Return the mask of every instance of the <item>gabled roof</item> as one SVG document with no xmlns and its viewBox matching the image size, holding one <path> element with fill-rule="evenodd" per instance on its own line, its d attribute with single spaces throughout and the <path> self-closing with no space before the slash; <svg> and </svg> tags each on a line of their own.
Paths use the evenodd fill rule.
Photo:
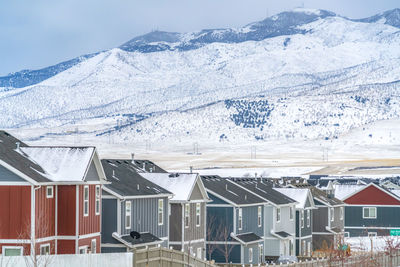
<svg viewBox="0 0 400 267">
<path fill-rule="evenodd" d="M 370 204 L 377 205 L 399 205 L 400 203 L 400 197 L 398 196 L 394 193 L 384 188 L 373 183 L 369 184 L 347 196 L 344 200 L 347 204 L 350 199 L 354 200 L 354 197 L 359 194 L 366 190 L 369 190 L 370 188 L 374 188 L 378 190 L 378 192 L 382 192 L 388 196 L 384 199 L 382 198 L 378 199 L 373 195 L 368 195 L 368 200 L 362 200 L 360 204 L 364 204 L 366 205 Z M 358 202 L 356 201 L 350 201 L 353 202 Z M 356 203 L 352 203 L 350 204 L 354 204 Z"/>
<path fill-rule="evenodd" d="M 345 199 L 349 196 L 353 194 L 355 192 L 365 187 L 367 185 L 363 185 L 357 184 L 352 185 L 344 184 L 346 185 L 339 184 L 341 185 L 335 185 L 333 186 L 335 190 L 335 197 L 343 201 Z"/>
<path fill-rule="evenodd" d="M 247 233 L 235 235 L 232 233 L 231 232 L 231 237 L 236 240 L 240 242 L 242 244 L 246 246 L 255 243 L 259 243 L 257 242 L 263 241 L 263 238 L 252 232 L 251 233 Z"/>
<path fill-rule="evenodd" d="M 308 200 L 309 198 L 311 207 L 314 207 L 314 203 L 310 190 L 307 188 L 274 188 L 274 190 L 275 190 L 298 202 L 296 206 L 297 209 L 302 209 L 306 208 L 307 198 Z"/>
<path fill-rule="evenodd" d="M 344 202 L 334 197 L 328 197 L 328 195 L 322 190 L 310 185 L 304 184 L 291 184 L 292 187 L 305 188 L 309 188 L 314 200 L 318 201 L 325 205 L 330 206 L 340 206 L 344 205 Z"/>
<path fill-rule="evenodd" d="M 194 188 L 198 184 L 202 187 L 202 184 L 199 178 L 199 175 L 195 173 L 140 173 L 141 176 L 155 184 L 173 193 L 175 195 L 171 199 L 172 202 L 176 202 L 189 201 Z M 208 201 L 208 197 L 205 191 L 203 189 L 204 199 Z"/>
<path fill-rule="evenodd" d="M 150 196 L 154 196 L 162 194 L 172 195 L 172 193 L 156 184 L 146 179 L 140 175 L 137 171 L 135 164 L 132 164 L 132 160 L 103 159 L 101 162 L 103 166 L 107 179 L 111 184 L 105 184 L 103 188 L 111 193 L 120 197 Z"/>
<path fill-rule="evenodd" d="M 270 202 L 275 205 L 283 205 L 292 204 L 296 203 L 296 201 L 285 195 L 279 192 L 273 188 L 273 184 L 266 179 L 262 178 L 255 179 L 257 178 L 233 178 L 232 181 L 237 184 L 246 189 L 252 192 L 263 199 Z"/>
<path fill-rule="evenodd" d="M 71 183 L 83 182 L 94 157 L 97 153 L 94 147 L 59 147 L 37 146 L 28 146 L 24 143 L 4 131 L 0 131 L 0 164 L 6 168 L 32 184 L 49 183 L 58 183 L 62 182 Z M 102 169 L 100 165 L 101 173 L 98 174 L 102 180 Z M 16 145 L 18 141 L 19 146 Z"/>
<path fill-rule="evenodd" d="M 262 198 L 232 182 L 229 178 L 222 178 L 218 176 L 201 176 L 202 181 L 208 192 L 216 196 L 233 205 L 240 205 L 242 206 L 258 204 L 263 204 L 267 202 Z"/>
</svg>

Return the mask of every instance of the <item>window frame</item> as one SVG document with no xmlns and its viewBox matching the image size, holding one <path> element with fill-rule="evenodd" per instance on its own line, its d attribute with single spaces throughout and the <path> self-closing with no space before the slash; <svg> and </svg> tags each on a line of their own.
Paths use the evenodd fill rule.
<svg viewBox="0 0 400 267">
<path fill-rule="evenodd" d="M 311 212 L 309 208 L 307 211 L 307 227 L 310 227 L 311 223 Z"/>
<path fill-rule="evenodd" d="M 343 220 L 344 220 L 344 207 L 340 207 L 340 219 Z"/>
<path fill-rule="evenodd" d="M 301 228 L 304 228 L 305 224 L 305 221 L 304 210 L 301 210 L 301 214 L 300 212 L 301 216 L 300 214 L 301 218 Z"/>
<path fill-rule="evenodd" d="M 252 263 L 253 261 L 253 248 L 249 247 L 251 248 L 248 248 L 248 254 L 249 262 Z M 250 256 L 251 254 L 251 258 Z"/>
<path fill-rule="evenodd" d="M 238 211 L 238 230 L 242 230 L 243 228 L 243 217 L 242 208 L 239 208 Z"/>
<path fill-rule="evenodd" d="M 201 203 L 196 203 L 196 227 L 200 227 L 201 223 Z"/>
<path fill-rule="evenodd" d="M 51 248 L 50 243 L 45 243 L 47 244 L 42 244 L 40 245 L 40 249 L 39 251 L 40 255 L 50 255 L 51 253 Z M 47 254 L 42 254 L 42 248 L 43 248 L 47 247 L 46 248 L 48 247 L 49 253 Z"/>
<path fill-rule="evenodd" d="M 190 224 L 190 203 L 186 203 L 184 207 L 184 224 L 185 228 L 189 228 Z"/>
<path fill-rule="evenodd" d="M 132 225 L 132 202 L 130 201 L 126 201 L 125 204 L 125 229 L 131 229 Z M 129 205 L 129 214 L 128 211 L 128 203 Z M 128 219 L 129 216 L 129 221 Z"/>
<path fill-rule="evenodd" d="M 276 221 L 278 224 L 281 220 L 281 208 L 277 207 L 276 210 Z"/>
<path fill-rule="evenodd" d="M 368 236 L 369 238 L 372 237 L 377 237 L 377 235 L 378 237 L 377 232 L 368 232 Z"/>
<path fill-rule="evenodd" d="M 54 186 L 46 186 L 46 197 L 47 199 L 51 199 L 54 198 Z M 51 189 L 51 194 L 49 194 L 49 189 Z"/>
<path fill-rule="evenodd" d="M 334 221 L 334 217 L 335 213 L 334 210 L 335 210 L 332 206 L 330 209 L 330 221 L 333 222 Z"/>
<path fill-rule="evenodd" d="M 91 242 L 91 248 L 90 252 L 93 254 L 96 254 L 97 252 L 97 241 L 96 239 L 92 239 Z M 94 247 L 93 245 L 94 243 Z M 94 252 L 93 250 L 94 248 Z"/>
<path fill-rule="evenodd" d="M 260 244 L 259 247 L 259 253 L 260 263 L 263 263 L 263 260 L 264 248 L 263 244 Z"/>
<path fill-rule="evenodd" d="M 4 255 L 6 254 L 6 250 L 9 249 L 20 249 L 20 255 L 18 256 L 23 256 L 23 252 L 24 250 L 23 246 L 2 246 L 1 253 L 2 256 L 9 257 L 14 257 L 12 256 Z"/>
<path fill-rule="evenodd" d="M 78 247 L 78 254 L 85 255 L 83 254 L 88 254 L 87 251 L 88 253 L 87 249 L 88 251 L 88 246 L 86 245 L 84 246 L 82 246 Z M 84 250 L 85 253 L 81 253 L 81 250 Z"/>
<path fill-rule="evenodd" d="M 258 227 L 261 227 L 262 225 L 262 206 L 258 206 L 257 219 Z"/>
<path fill-rule="evenodd" d="M 96 215 L 100 215 L 101 205 L 100 207 L 101 203 L 101 190 L 100 185 L 96 185 L 95 190 L 95 213 Z"/>
<path fill-rule="evenodd" d="M 84 186 L 83 195 L 83 213 L 84 217 L 85 217 L 89 216 L 90 204 L 90 190 L 88 185 L 86 185 Z M 87 191 L 87 200 L 86 197 L 86 189 Z"/>
<path fill-rule="evenodd" d="M 362 214 L 363 217 L 361 218 L 366 219 L 376 219 L 377 217 L 377 208 L 375 207 L 363 207 Z M 374 217 L 371 217 L 370 214 L 370 210 L 374 210 Z M 368 210 L 368 217 L 365 216 L 365 211 Z"/>
<path fill-rule="evenodd" d="M 292 205 L 289 209 L 289 219 L 292 220 L 294 219 L 294 208 Z"/>
<path fill-rule="evenodd" d="M 159 226 L 164 224 L 164 199 L 158 199 L 158 216 L 157 221 L 158 219 L 158 224 Z"/>
</svg>

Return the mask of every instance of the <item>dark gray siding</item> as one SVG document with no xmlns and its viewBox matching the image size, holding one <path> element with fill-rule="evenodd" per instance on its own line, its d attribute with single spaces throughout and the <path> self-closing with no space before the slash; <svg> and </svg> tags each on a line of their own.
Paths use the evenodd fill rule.
<svg viewBox="0 0 400 267">
<path fill-rule="evenodd" d="M 102 234 L 102 243 L 120 243 L 112 237 L 112 233 L 117 231 L 117 199 L 102 199 L 102 231 L 101 236 Z"/>
<path fill-rule="evenodd" d="M 158 237 L 168 237 L 168 200 L 165 196 L 164 198 L 146 198 L 138 199 L 126 200 L 121 203 L 121 230 L 122 234 L 128 234 L 132 231 L 143 232 L 149 232 L 154 235 Z M 132 203 L 132 221 L 130 230 L 125 228 L 125 203 L 130 200 Z M 158 225 L 158 199 L 164 199 L 164 220 L 162 225 Z"/>
<path fill-rule="evenodd" d="M 94 162 L 92 161 L 89 167 L 87 174 L 85 178 L 86 181 L 97 181 L 99 180 L 99 176 L 95 166 Z"/>
<path fill-rule="evenodd" d="M 313 218 L 313 232 L 326 232 L 326 226 L 328 226 L 328 208 L 326 207 L 318 207 L 317 209 L 313 210 L 313 214 L 312 212 Z"/>
<path fill-rule="evenodd" d="M 209 236 L 211 241 L 224 241 L 217 232 L 222 228 L 223 229 L 227 229 L 229 233 L 233 232 L 233 207 L 212 207 L 208 206 L 207 209 L 207 232 L 210 232 Z M 211 225 L 210 221 L 214 221 L 213 225 L 212 223 Z M 231 240 L 230 236 L 227 240 Z"/>
<path fill-rule="evenodd" d="M 201 208 L 200 222 L 200 226 L 196 226 L 196 203 L 191 203 L 190 206 L 190 220 L 189 227 L 185 228 L 184 233 L 185 237 L 185 241 L 203 239 L 205 239 L 205 234 L 204 230 L 205 226 L 205 203 L 200 203 Z"/>
<path fill-rule="evenodd" d="M 262 237 L 263 235 L 263 223 L 262 223 L 260 227 L 258 227 L 258 206 L 252 206 L 250 207 L 242 207 L 242 214 L 243 226 L 242 230 L 239 230 L 239 223 L 238 208 L 236 211 L 236 226 L 237 224 L 236 234 L 247 233 L 252 232 Z M 261 219 L 263 220 L 263 218 L 264 210 L 262 205 L 260 205 L 262 213 Z"/>
<path fill-rule="evenodd" d="M 170 208 L 171 208 L 170 221 L 170 225 L 169 240 L 172 241 L 182 241 L 182 205 L 177 203 L 171 203 Z"/>
<path fill-rule="evenodd" d="M 0 182 L 8 181 L 9 182 L 27 182 L 27 181 L 18 176 L 4 167 L 2 166 L 0 166 Z"/>
<path fill-rule="evenodd" d="M 364 227 L 362 226 L 369 227 L 400 227 L 400 207 L 377 207 L 377 219 L 363 219 L 363 215 L 362 213 L 363 207 L 349 206 L 345 206 L 345 227 L 353 226 L 354 227 Z"/>
<path fill-rule="evenodd" d="M 306 236 L 311 235 L 312 231 L 312 223 L 313 219 L 312 214 L 312 210 L 308 209 L 309 210 L 304 210 L 304 228 L 301 229 L 301 236 Z M 310 212 L 310 223 L 308 227 L 307 220 L 307 212 Z"/>
<path fill-rule="evenodd" d="M 334 220 L 335 221 L 331 222 L 331 228 L 335 228 L 334 227 L 342 229 L 344 228 L 344 217 L 343 220 L 340 218 L 340 211 L 341 207 L 334 207 Z M 344 215 L 345 217 L 345 214 Z"/>
</svg>

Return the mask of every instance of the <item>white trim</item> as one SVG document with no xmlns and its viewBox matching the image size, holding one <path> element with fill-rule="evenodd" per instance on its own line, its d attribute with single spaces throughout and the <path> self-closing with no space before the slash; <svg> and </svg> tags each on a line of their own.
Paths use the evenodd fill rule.
<svg viewBox="0 0 400 267">
<path fill-rule="evenodd" d="M 58 233 L 58 185 L 56 185 L 55 188 L 55 234 L 57 237 Z M 55 240 L 55 249 L 54 247 L 55 254 L 58 254 L 58 248 L 57 250 L 58 244 L 57 240 Z"/>
<path fill-rule="evenodd" d="M 84 186 L 83 195 L 83 215 L 84 217 L 88 217 L 90 212 L 90 189 L 88 185 L 86 185 Z M 86 189 L 87 191 L 87 200 L 86 197 Z M 87 212 L 86 209 L 86 202 L 87 204 Z"/>
<path fill-rule="evenodd" d="M 196 239 L 198 240 L 194 240 L 184 241 L 183 244 L 186 245 L 190 243 L 191 244 L 205 242 L 205 239 Z M 180 245 L 183 243 L 180 241 L 170 241 L 169 243 L 172 245 Z"/>
<path fill-rule="evenodd" d="M 362 218 L 365 219 L 377 219 L 377 208 L 375 207 L 363 207 L 362 212 Z M 369 210 L 369 213 L 371 209 L 375 211 L 375 216 L 373 217 L 366 217 L 365 214 L 365 210 L 369 209 L 367 210 Z"/>
<path fill-rule="evenodd" d="M 17 169 L 13 167 L 5 162 L 1 160 L 0 161 L 0 165 L 4 167 L 18 176 L 22 178 L 32 185 L 39 185 L 39 183 L 34 180 L 21 172 Z"/>
<path fill-rule="evenodd" d="M 106 247 L 108 248 L 112 247 L 110 248 L 115 247 L 121 248 L 125 248 L 127 247 L 123 244 L 119 244 L 107 243 L 103 243 L 102 242 L 101 247 Z"/>
<path fill-rule="evenodd" d="M 102 189 L 103 190 L 110 194 L 115 198 L 127 200 L 130 199 L 134 199 L 153 198 L 159 198 L 170 197 L 174 195 L 172 194 L 168 194 L 166 193 L 153 195 L 149 195 L 131 196 L 123 196 L 115 192 L 111 189 L 106 187 L 107 186 L 103 186 Z M 102 194 L 102 198 L 111 198 L 111 196 L 105 195 Z M 204 202 L 203 200 L 202 202 Z"/>
<path fill-rule="evenodd" d="M 307 227 L 309 228 L 311 225 L 311 210 L 307 210 Z"/>
<path fill-rule="evenodd" d="M 124 218 L 125 225 L 125 229 L 129 230 L 130 228 L 131 230 L 132 224 L 132 202 L 130 201 L 125 201 L 125 220 Z M 128 212 L 128 202 L 129 204 L 129 215 Z M 129 216 L 129 220 L 128 219 Z M 128 224 L 129 221 L 129 225 Z"/>
<path fill-rule="evenodd" d="M 331 232 L 312 232 L 312 235 L 335 235 Z"/>
<path fill-rule="evenodd" d="M 238 230 L 242 230 L 243 228 L 243 212 L 242 208 L 238 208 Z M 236 221 L 236 218 L 235 219 Z"/>
<path fill-rule="evenodd" d="M 87 249 L 88 251 L 88 245 L 83 245 L 85 246 L 80 246 L 78 249 L 78 254 L 88 254 L 87 251 L 88 253 Z M 81 249 L 82 250 L 85 249 L 85 253 L 80 253 Z"/>
<path fill-rule="evenodd" d="M 400 227 L 381 227 L 365 226 L 346 226 L 343 228 L 348 229 L 385 229 L 385 230 L 387 229 L 400 230 Z"/>
<path fill-rule="evenodd" d="M 84 239 L 89 238 L 96 237 L 101 235 L 101 232 L 97 232 L 95 233 L 88 234 L 82 235 L 81 234 L 78 238 L 80 239 Z"/>
<path fill-rule="evenodd" d="M 280 223 L 281 219 L 281 208 L 280 207 L 276 207 L 276 218 L 275 219 L 276 223 Z M 278 217 L 278 212 L 279 214 L 279 220 Z"/>
<path fill-rule="evenodd" d="M 49 199 L 54 198 L 54 186 L 46 186 L 46 198 Z M 49 194 L 49 189 L 51 189 L 51 194 Z"/>
<path fill-rule="evenodd" d="M 260 227 L 262 226 L 262 214 L 263 206 L 258 206 L 257 209 L 257 226 Z"/>
<path fill-rule="evenodd" d="M 0 239 L 0 244 L 28 244 L 32 241 L 31 240 L 27 239 Z"/>
<path fill-rule="evenodd" d="M 96 254 L 97 252 L 97 239 L 91 239 L 90 245 L 91 251 L 89 251 L 93 254 Z M 95 246 L 94 248 L 95 250 L 93 253 L 93 241 Z"/>
<path fill-rule="evenodd" d="M 237 204 L 229 200 L 218 194 L 207 188 L 206 191 L 211 194 L 214 195 L 224 201 L 230 204 L 235 207 L 249 207 L 253 206 L 264 205 L 265 203 L 269 203 L 268 201 L 256 203 L 248 204 Z M 223 205 L 227 205 L 225 204 L 213 204 L 218 206 Z M 254 195 L 255 195 L 254 193 L 246 189 L 244 190 L 248 191 Z M 242 187 L 241 186 L 235 183 L 233 184 L 240 187 Z M 232 181 L 227 180 L 230 182 Z M 257 196 L 259 197 L 258 194 Z"/>
<path fill-rule="evenodd" d="M 76 223 L 75 235 L 78 236 L 79 236 L 79 207 L 80 209 L 79 200 L 79 185 L 76 185 Z M 78 239 L 75 239 L 75 254 L 78 254 L 79 250 L 78 249 L 79 242 L 78 244 Z"/>
<path fill-rule="evenodd" d="M 196 204 L 195 207 L 195 219 L 196 227 L 200 227 L 201 225 L 201 203 L 194 203 Z M 196 219 L 199 218 L 198 220 Z"/>
<path fill-rule="evenodd" d="M 223 207 L 228 208 L 232 208 L 235 206 L 228 204 L 207 204 L 207 207 Z"/>
<path fill-rule="evenodd" d="M 184 208 L 184 226 L 185 228 L 189 228 L 190 226 L 190 216 L 191 208 L 190 203 L 185 203 Z M 187 217 L 187 222 L 186 220 Z"/>
<path fill-rule="evenodd" d="M 30 186 L 33 184 L 26 182 L 0 182 L 0 186 Z"/>
<path fill-rule="evenodd" d="M 3 246 L 1 251 L 1 255 L 4 256 L 5 256 L 4 253 L 5 255 L 5 250 L 3 253 L 3 250 L 10 249 L 21 249 L 20 257 L 21 255 L 22 257 L 24 249 L 23 246 Z M 6 264 L 7 266 L 7 263 Z"/>
<path fill-rule="evenodd" d="M 117 234 L 121 235 L 122 231 L 121 233 L 122 223 L 122 209 L 121 200 L 119 199 L 117 199 L 117 204 L 116 202 L 117 206 Z"/>
<path fill-rule="evenodd" d="M 312 237 L 312 235 L 306 235 L 308 236 L 295 237 L 296 240 L 307 239 Z"/>
<path fill-rule="evenodd" d="M 119 199 L 117 197 L 108 195 L 103 195 L 103 193 L 101 198 L 104 199 Z"/>
<path fill-rule="evenodd" d="M 36 217 L 35 210 L 36 212 L 35 205 L 36 204 L 35 201 L 36 189 L 34 185 L 32 185 L 31 188 L 31 223 L 30 236 L 32 240 L 35 240 L 35 225 Z M 31 255 L 33 255 L 33 250 L 31 250 Z M 39 187 L 40 189 L 40 186 Z"/>
<path fill-rule="evenodd" d="M 158 204 L 157 211 L 158 209 L 157 216 L 157 221 L 159 226 L 163 225 L 164 223 L 164 210 L 165 206 L 164 203 L 164 199 L 160 198 L 159 200 L 158 198 Z M 161 204 L 161 214 L 160 211 L 160 202 Z M 161 215 L 161 223 L 160 220 L 160 213 Z"/>
</svg>

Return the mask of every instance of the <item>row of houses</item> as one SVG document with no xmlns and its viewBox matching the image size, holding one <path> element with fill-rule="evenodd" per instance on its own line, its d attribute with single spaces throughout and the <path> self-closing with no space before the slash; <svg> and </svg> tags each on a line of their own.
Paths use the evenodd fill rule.
<svg viewBox="0 0 400 267">
<path fill-rule="evenodd" d="M 2 255 L 103 253 L 132 251 L 137 248 L 156 246 L 166 247 L 187 252 L 199 258 L 225 262 L 257 264 L 281 259 L 294 260 L 296 256 L 311 257 L 313 252 L 335 246 L 346 235 L 363 235 L 366 231 L 384 234 L 393 229 L 400 229 L 400 221 L 398 215 L 400 208 L 398 195 L 374 183 L 361 185 L 349 194 L 344 194 L 340 184 L 331 179 L 328 183 L 296 179 L 239 178 L 212 176 L 203 176 L 193 173 L 169 173 L 150 161 L 135 159 L 133 153 L 130 159 L 100 159 L 95 147 L 75 147 L 29 146 L 4 131 L 0 131 L 0 246 Z"/>
</svg>

